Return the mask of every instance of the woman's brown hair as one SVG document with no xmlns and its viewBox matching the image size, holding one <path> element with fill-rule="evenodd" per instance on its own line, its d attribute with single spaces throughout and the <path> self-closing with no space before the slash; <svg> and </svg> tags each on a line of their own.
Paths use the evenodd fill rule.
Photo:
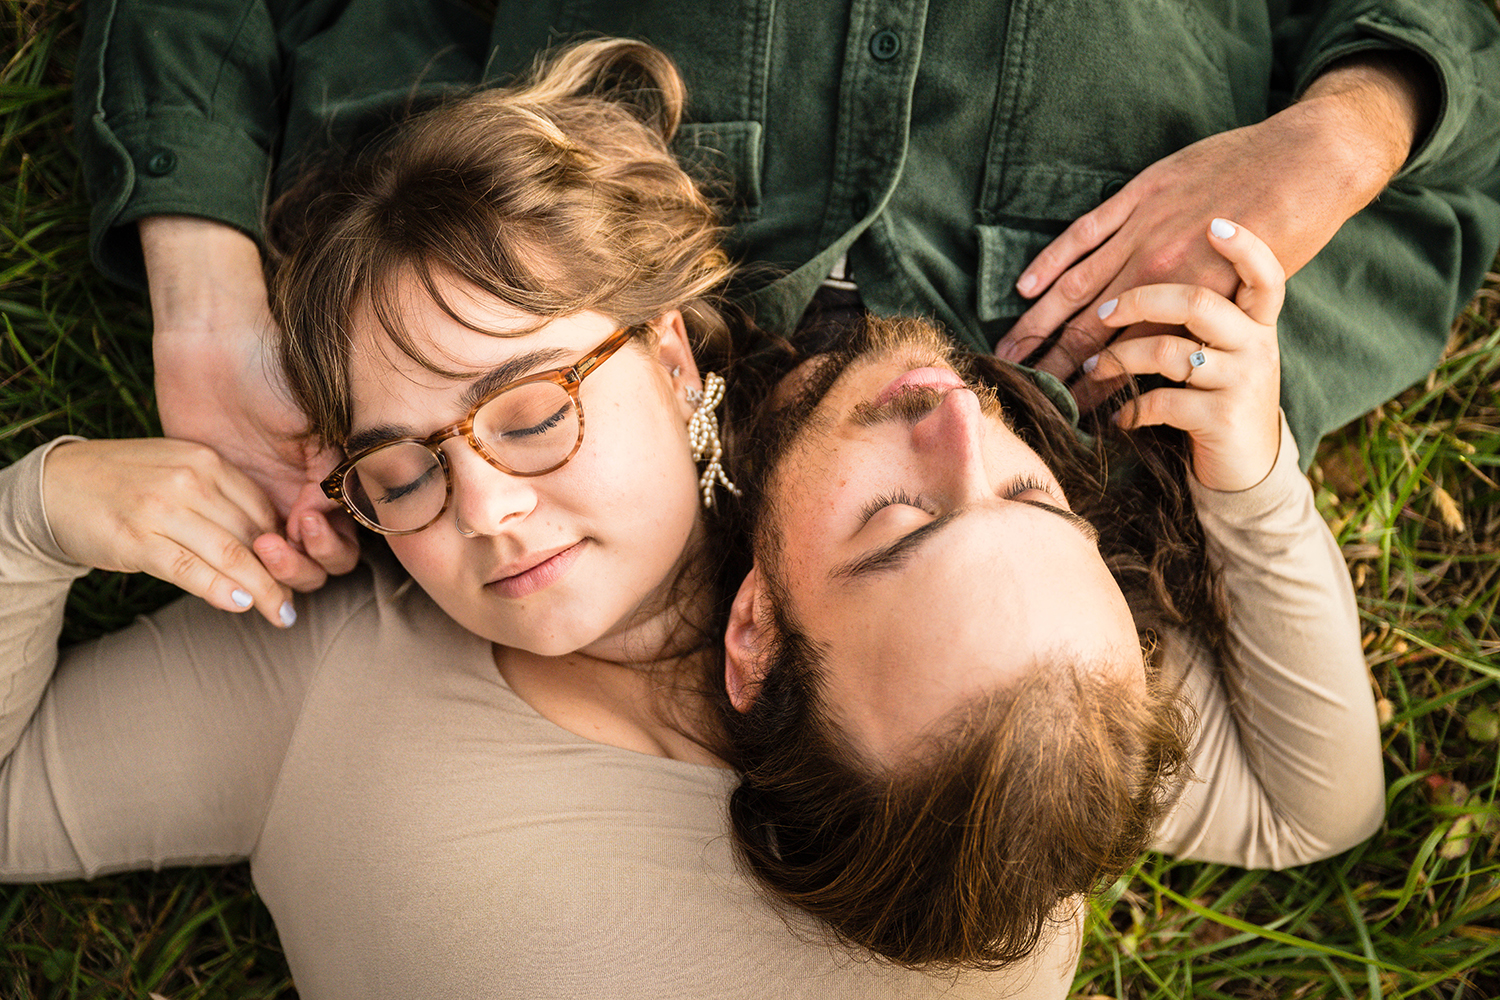
<svg viewBox="0 0 1500 1000">
<path fill-rule="evenodd" d="M 1043 663 L 1022 682 L 964 705 L 927 736 L 920 750 L 894 765 L 876 765 L 849 744 L 819 693 L 820 644 L 801 627 L 777 574 L 767 494 L 773 460 L 799 420 L 765 402 L 785 360 L 737 373 L 738 419 L 731 435 L 732 472 L 745 492 L 737 531 L 753 541 L 770 597 L 770 661 L 749 711 L 739 713 L 724 696 L 717 699 L 729 744 L 724 754 L 744 775 L 731 797 L 730 813 L 736 850 L 771 896 L 821 917 L 840 937 L 905 966 L 925 969 L 996 968 L 1021 959 L 1037 947 L 1050 921 L 1064 918 L 1083 895 L 1113 881 L 1139 857 L 1185 775 L 1191 711 L 1149 661 L 1146 686 L 1120 684 L 1117 673 L 1078 663 Z M 1180 628 L 1205 637 L 1212 652 L 1227 656 L 1224 604 L 1204 560 L 1204 541 L 1189 498 L 1180 446 L 1165 435 L 1133 447 L 1099 421 L 1089 443 L 1029 377 L 991 358 L 954 355 L 955 368 L 996 391 L 1011 426 L 1052 468 L 1074 508 L 1099 528 L 1101 552 L 1125 592 L 1147 650 L 1161 628 Z M 920 321 L 870 318 L 841 333 L 853 355 L 873 336 L 888 336 Z M 748 566 L 748 550 L 725 569 L 727 591 Z M 1111 477 L 1111 458 L 1121 443 L 1130 475 Z M 817 403 L 813 392 L 787 405 L 809 409 Z"/>
<path fill-rule="evenodd" d="M 730 275 L 715 211 L 669 150 L 686 100 L 682 81 L 668 57 L 644 43 L 607 38 L 578 44 L 540 61 L 529 76 L 512 86 L 475 92 L 410 117 L 342 164 L 309 173 L 273 209 L 269 284 L 274 315 L 282 327 L 281 359 L 295 403 L 308 415 L 312 434 L 338 446 L 348 434 L 350 405 L 346 373 L 354 313 L 365 304 L 402 351 L 440 374 L 455 374 L 419 353 L 401 323 L 397 290 L 403 278 L 413 278 L 455 321 L 464 322 L 438 292 L 438 276 L 456 280 L 543 321 L 587 310 L 602 312 L 624 326 L 641 324 L 672 308 L 682 308 L 696 350 L 719 345 L 725 331 L 716 296 Z"/>
</svg>

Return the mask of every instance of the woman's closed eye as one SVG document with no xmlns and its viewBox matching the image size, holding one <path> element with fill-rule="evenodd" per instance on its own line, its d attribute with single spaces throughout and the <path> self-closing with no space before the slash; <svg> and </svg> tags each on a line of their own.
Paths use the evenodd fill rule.
<svg viewBox="0 0 1500 1000">
<path fill-rule="evenodd" d="M 383 504 L 390 504 L 399 502 L 427 486 L 440 471 L 440 467 L 435 464 L 420 476 L 406 483 L 396 485 L 385 488 L 379 496 L 374 498 L 376 503 Z"/>
<path fill-rule="evenodd" d="M 571 403 L 567 403 L 561 406 L 550 415 L 534 423 L 518 427 L 507 427 L 502 433 L 502 437 L 511 439 L 541 436 L 557 427 L 567 419 Z"/>
</svg>

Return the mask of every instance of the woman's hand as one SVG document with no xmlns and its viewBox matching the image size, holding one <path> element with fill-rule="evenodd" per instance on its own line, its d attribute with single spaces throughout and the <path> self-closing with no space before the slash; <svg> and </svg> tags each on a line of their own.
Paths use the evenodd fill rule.
<svg viewBox="0 0 1500 1000">
<path fill-rule="evenodd" d="M 275 625 L 289 627 L 295 619 L 290 589 L 274 578 L 251 548 L 256 539 L 276 530 L 277 513 L 263 490 L 209 447 L 180 440 L 155 438 L 73 442 L 60 445 L 47 456 L 43 474 L 44 509 L 57 543 L 68 556 L 83 565 L 107 570 L 150 573 L 231 612 L 254 608 Z M 301 574 L 312 574 L 310 567 L 297 567 Z"/>
<path fill-rule="evenodd" d="M 1193 474 L 1203 486 L 1222 491 L 1244 490 L 1260 482 L 1275 464 L 1280 442 L 1279 395 L 1279 352 L 1275 322 L 1284 300 L 1285 272 L 1266 244 L 1248 230 L 1218 218 L 1209 227 L 1208 243 L 1233 265 L 1241 284 L 1233 302 L 1201 286 L 1174 284 L 1147 285 L 1124 292 L 1111 310 L 1109 302 L 1099 310 L 1106 326 L 1117 328 L 1144 322 L 1184 325 L 1192 338 L 1167 334 L 1117 341 L 1104 353 L 1084 361 L 1085 378 L 1096 384 L 1130 374 L 1156 373 L 1184 384 L 1180 387 L 1154 389 L 1123 405 L 1116 418 L 1124 429 L 1161 424 L 1179 427 L 1191 436 Z"/>
</svg>

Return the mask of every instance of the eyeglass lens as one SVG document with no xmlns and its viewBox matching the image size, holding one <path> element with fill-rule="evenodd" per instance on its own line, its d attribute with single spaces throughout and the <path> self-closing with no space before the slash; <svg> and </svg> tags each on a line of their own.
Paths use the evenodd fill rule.
<svg viewBox="0 0 1500 1000">
<path fill-rule="evenodd" d="M 535 474 L 551 470 L 566 461 L 579 439 L 579 416 L 571 395 L 561 386 L 548 380 L 517 385 L 486 402 L 474 415 L 474 434 L 490 459 L 516 474 Z M 427 525 L 441 512 L 448 493 L 444 468 L 432 451 L 417 442 L 405 441 L 380 448 L 361 458 L 346 474 L 343 487 L 346 499 L 366 520 L 388 531 L 410 531 Z"/>
</svg>

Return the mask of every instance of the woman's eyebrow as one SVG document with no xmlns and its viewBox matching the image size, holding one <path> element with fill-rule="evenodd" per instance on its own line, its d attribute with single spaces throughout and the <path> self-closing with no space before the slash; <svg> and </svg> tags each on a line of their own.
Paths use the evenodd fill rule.
<svg viewBox="0 0 1500 1000">
<path fill-rule="evenodd" d="M 569 349 L 553 347 L 536 349 L 513 356 L 479 377 L 466 387 L 460 398 L 460 404 L 465 411 L 469 410 L 488 394 L 547 365 L 556 363 L 577 353 Z"/>
<path fill-rule="evenodd" d="M 835 567 L 830 573 L 831 579 L 852 581 L 896 569 L 919 547 L 970 509 L 963 507 L 948 512 L 880 548 Z M 1012 501 L 1046 511 L 1063 519 L 1075 528 L 1097 547 L 1099 539 L 1098 531 L 1087 519 L 1074 512 L 1039 501 L 1019 499 Z"/>
<path fill-rule="evenodd" d="M 459 398 L 459 405 L 466 412 L 492 392 L 546 365 L 555 363 L 576 353 L 564 348 L 540 348 L 516 355 L 479 376 L 465 388 Z M 404 438 L 419 438 L 423 436 L 407 425 L 383 424 L 352 433 L 343 444 L 345 453 L 351 455 L 380 444 Z"/>
</svg>

